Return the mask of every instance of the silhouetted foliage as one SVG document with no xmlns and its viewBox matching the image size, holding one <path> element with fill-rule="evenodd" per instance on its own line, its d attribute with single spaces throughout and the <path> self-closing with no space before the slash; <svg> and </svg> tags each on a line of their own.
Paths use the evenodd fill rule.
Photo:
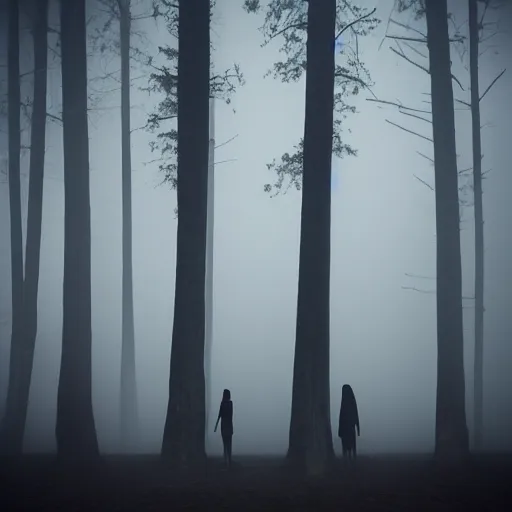
<svg viewBox="0 0 512 512">
<path fill-rule="evenodd" d="M 333 154 L 339 158 L 357 155 L 357 150 L 344 140 L 343 131 L 350 132 L 344 125 L 348 115 L 356 112 L 356 108 L 349 101 L 350 97 L 357 95 L 363 90 L 368 90 L 373 84 L 368 70 L 360 58 L 358 42 L 358 38 L 369 34 L 378 25 L 379 21 L 368 8 L 356 6 L 352 0 L 338 0 L 336 10 L 336 35 L 343 38 L 343 47 L 336 57 L 334 107 Z M 308 2 L 301 0 L 270 0 L 265 7 L 265 20 L 261 29 L 264 39 L 263 46 L 280 37 L 283 41 L 280 50 L 285 56 L 283 60 L 276 62 L 266 74 L 287 83 L 300 81 L 306 69 L 307 14 Z M 268 169 L 276 173 L 277 179 L 275 183 L 263 186 L 265 191 L 278 193 L 293 186 L 298 190 L 302 188 L 303 154 L 304 148 L 302 138 L 294 147 L 291 152 L 287 152 L 267 165 Z M 246 0 L 243 8 L 248 12 L 253 13 L 261 11 L 260 1 Z"/>
<path fill-rule="evenodd" d="M 150 85 L 147 91 L 161 94 L 165 97 L 160 101 L 155 112 L 149 115 L 147 125 L 149 130 L 156 135 L 156 140 L 151 142 L 151 150 L 160 153 L 159 168 L 164 176 L 164 181 L 170 184 L 173 189 L 177 186 L 177 125 L 178 109 L 177 88 L 178 72 L 177 68 L 178 56 L 178 47 L 169 45 L 159 47 L 159 55 L 165 59 L 165 64 L 158 65 L 155 58 L 150 58 L 148 62 L 153 70 L 150 76 Z M 238 64 L 234 64 L 233 67 L 218 73 L 213 70 L 213 59 L 210 59 L 210 96 L 223 100 L 229 104 L 237 86 L 244 85 L 244 79 Z M 168 33 L 174 38 L 178 38 L 178 9 L 176 3 L 165 0 L 155 0 L 158 16 L 165 21 Z M 215 0 L 210 0 L 210 21 L 212 12 L 215 7 Z M 214 52 L 214 46 L 210 41 L 210 54 Z"/>
</svg>

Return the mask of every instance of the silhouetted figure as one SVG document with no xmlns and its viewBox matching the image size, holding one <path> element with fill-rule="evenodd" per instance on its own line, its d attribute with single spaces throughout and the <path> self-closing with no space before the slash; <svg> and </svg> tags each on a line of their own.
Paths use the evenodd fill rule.
<svg viewBox="0 0 512 512">
<path fill-rule="evenodd" d="M 345 457 L 356 459 L 356 439 L 355 430 L 357 427 L 357 435 L 360 436 L 360 429 L 357 405 L 354 393 L 350 385 L 343 385 L 342 390 L 342 397 L 340 410 L 338 436 L 341 438 L 343 455 Z"/>
<path fill-rule="evenodd" d="M 218 418 L 214 430 L 216 433 L 219 421 L 221 421 L 221 432 L 224 449 L 224 460 L 228 468 L 231 466 L 232 438 L 233 434 L 233 404 L 231 400 L 230 390 L 224 388 L 222 401 L 220 406 Z"/>
</svg>

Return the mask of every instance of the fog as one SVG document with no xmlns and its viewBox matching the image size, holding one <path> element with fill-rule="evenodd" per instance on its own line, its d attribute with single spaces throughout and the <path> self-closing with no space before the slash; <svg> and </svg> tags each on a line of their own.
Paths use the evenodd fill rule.
<svg viewBox="0 0 512 512">
<path fill-rule="evenodd" d="M 435 291 L 435 195 L 413 175 L 433 185 L 433 166 L 416 152 L 432 155 L 431 143 L 391 126 L 386 119 L 431 137 L 430 126 L 400 115 L 395 108 L 366 101 L 371 96 L 366 90 L 352 100 L 359 112 L 346 120 L 344 137 L 359 151 L 358 157 L 333 158 L 331 289 L 331 420 L 336 434 L 342 384 L 350 382 L 356 394 L 361 424 L 360 453 L 430 452 L 434 446 L 436 375 L 436 304 Z M 224 387 L 230 389 L 234 403 L 234 454 L 284 454 L 288 444 L 296 318 L 301 196 L 293 187 L 286 193 L 271 198 L 262 188 L 276 179 L 265 165 L 295 146 L 304 129 L 304 79 L 288 85 L 264 75 L 278 57 L 279 41 L 261 48 L 263 15 L 246 15 L 238 1 L 218 0 L 213 16 L 214 66 L 220 70 L 239 62 L 246 81 L 229 105 L 216 101 L 216 144 L 235 138 L 216 150 L 212 383 L 214 401 L 208 415 L 213 426 Z M 138 129 L 132 137 L 134 307 L 141 453 L 160 450 L 167 404 L 176 261 L 176 194 L 163 181 L 149 143 L 155 136 Z M 484 405 L 485 449 L 503 451 L 512 449 L 512 404 L 508 390 L 512 389 L 512 317 L 509 306 L 512 302 L 512 209 L 509 204 L 512 181 L 510 147 L 512 74 L 508 70 L 482 102 L 483 170 L 492 169 L 484 182 L 485 264 Z M 90 111 L 90 145 L 92 257 L 93 401 L 99 448 L 107 453 L 120 451 L 118 411 L 121 349 L 121 162 L 119 92 L 112 92 Z M 38 332 L 25 439 L 25 451 L 53 451 L 62 328 L 64 199 L 61 126 L 48 120 L 45 173 Z M 359 40 L 360 56 L 371 72 L 376 97 L 420 107 L 430 86 L 429 75 L 394 55 L 384 33 L 404 33 L 386 24 L 395 3 L 391 0 L 372 0 L 383 23 L 369 36 Z M 0 187 L 0 400 L 3 408 L 7 385 L 11 321 L 8 187 L 4 175 Z M 512 9 L 509 5 L 500 11 L 500 32 L 481 59 L 480 80 L 482 90 L 511 60 Z M 468 426 L 472 431 L 473 371 L 473 300 L 464 299 L 466 397 Z M 462 220 L 463 296 L 473 296 L 473 208 L 466 207 Z M 459 168 L 471 167 L 471 113 L 460 108 L 456 113 Z M 139 90 L 145 76 L 132 86 L 132 128 L 142 127 L 160 97 Z M 60 74 L 55 58 L 49 74 L 49 107 L 53 113 L 60 103 Z M 149 49 L 170 38 L 165 29 L 148 20 L 137 26 L 149 32 Z M 454 52 L 452 64 L 466 91 L 453 86 L 457 99 L 469 100 L 468 75 Z M 211 426 L 207 436 L 207 452 L 221 454 L 222 442 Z M 448 2 L 460 25 L 466 20 L 466 2 Z M 100 75 L 105 59 L 96 56 L 89 59 L 89 77 Z M 26 203 L 28 157 L 22 156 L 22 196 Z M 30 68 L 30 55 L 22 61 L 22 73 Z M 419 25 L 409 13 L 399 19 Z M 1 148 L 5 156 L 6 142 L 2 132 Z M 143 74 L 134 64 L 133 77 Z"/>
</svg>

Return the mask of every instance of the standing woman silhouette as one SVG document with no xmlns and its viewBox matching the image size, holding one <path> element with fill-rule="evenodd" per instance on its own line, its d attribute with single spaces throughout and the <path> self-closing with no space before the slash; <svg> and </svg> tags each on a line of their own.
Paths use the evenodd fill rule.
<svg viewBox="0 0 512 512">
<path fill-rule="evenodd" d="M 350 385 L 343 385 L 342 390 L 342 397 L 340 410 L 338 436 L 341 438 L 343 455 L 344 459 L 348 455 L 349 459 L 353 457 L 355 459 L 357 453 L 356 446 L 356 439 L 355 430 L 357 427 L 357 435 L 360 436 L 360 429 L 357 404 L 354 393 Z"/>
<path fill-rule="evenodd" d="M 230 390 L 224 388 L 222 400 L 220 407 L 219 413 L 214 431 L 216 433 L 219 421 L 221 421 L 221 433 L 224 449 L 224 460 L 228 469 L 231 465 L 232 438 L 233 434 L 233 404 L 231 400 Z"/>
</svg>

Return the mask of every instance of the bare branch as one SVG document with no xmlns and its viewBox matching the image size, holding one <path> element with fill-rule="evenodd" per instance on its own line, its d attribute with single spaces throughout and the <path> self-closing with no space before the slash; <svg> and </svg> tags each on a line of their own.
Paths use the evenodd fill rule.
<svg viewBox="0 0 512 512">
<path fill-rule="evenodd" d="M 215 149 L 217 149 L 227 144 L 239 136 L 238 135 L 237 133 L 236 135 L 232 137 L 226 141 L 216 146 L 215 145 Z"/>
<path fill-rule="evenodd" d="M 235 157 L 234 159 L 230 159 L 224 160 L 218 162 L 214 162 L 214 165 L 218 165 L 224 163 L 233 162 L 238 160 Z"/>
<path fill-rule="evenodd" d="M 367 18 L 376 12 L 376 8 L 375 7 L 372 11 L 349 23 L 344 27 L 340 31 L 336 36 L 335 39 L 336 41 L 345 31 L 364 19 Z"/>
<path fill-rule="evenodd" d="M 367 98 L 366 101 L 380 103 L 397 107 L 397 108 L 407 110 L 412 112 L 416 112 L 420 113 L 429 114 L 431 115 L 431 111 L 419 109 L 417 109 L 405 106 L 400 103 L 386 100 L 381 100 L 377 99 Z"/>
<path fill-rule="evenodd" d="M 433 143 L 433 139 L 422 135 L 420 134 L 395 123 L 387 119 L 385 121 L 390 124 L 406 132 L 414 135 L 430 142 Z"/>
<path fill-rule="evenodd" d="M 497 75 L 497 76 L 490 84 L 486 89 L 479 99 L 479 103 L 480 102 L 494 85 L 503 75 L 506 71 L 506 69 L 504 69 L 501 73 Z"/>
<path fill-rule="evenodd" d="M 46 114 L 49 119 L 54 121 L 60 124 L 63 122 L 61 118 L 48 112 Z"/>
<path fill-rule="evenodd" d="M 404 110 L 399 110 L 400 113 L 404 115 L 405 115 L 421 120 L 430 124 L 432 124 L 432 122 L 430 119 L 426 119 L 418 115 L 403 111 Z"/>
<path fill-rule="evenodd" d="M 434 290 L 427 290 L 419 289 L 415 287 L 412 287 L 402 286 L 402 289 L 407 290 L 409 290 L 424 294 L 436 294 L 436 291 Z"/>
<path fill-rule="evenodd" d="M 402 289 L 407 290 L 409 290 L 424 294 L 436 294 L 436 290 L 426 290 L 413 287 L 402 286 Z M 474 300 L 474 297 L 470 296 L 462 296 L 461 298 L 464 300 Z"/>
<path fill-rule="evenodd" d="M 394 24 L 398 26 L 407 30 L 409 30 L 416 33 L 421 36 L 426 40 L 427 39 L 427 35 L 416 29 L 407 25 L 392 19 L 390 19 L 389 22 Z"/>
<path fill-rule="evenodd" d="M 418 151 L 415 152 L 421 156 L 426 159 L 433 164 L 434 164 L 434 159 Z"/>
<path fill-rule="evenodd" d="M 389 48 L 396 54 L 411 64 L 417 67 L 422 70 L 428 74 L 430 74 L 430 70 L 423 66 L 422 66 L 414 61 L 410 58 L 406 56 L 403 50 L 399 51 L 391 47 Z M 463 92 L 465 90 L 460 81 L 452 72 L 451 77 L 457 84 Z"/>
<path fill-rule="evenodd" d="M 295 23 L 297 24 L 292 24 L 288 25 L 282 29 L 271 35 L 268 40 L 260 45 L 262 47 L 266 46 L 270 41 L 281 35 L 286 31 L 290 29 L 306 29 L 307 27 L 307 23 Z"/>
<path fill-rule="evenodd" d="M 415 62 L 404 54 L 404 53 L 398 51 L 392 47 L 389 48 L 396 54 L 411 64 L 417 67 L 422 70 L 428 74 L 430 74 L 430 71 L 426 68 Z"/>
<path fill-rule="evenodd" d="M 413 278 L 429 280 L 436 280 L 436 277 L 426 276 L 419 275 L 415 274 L 405 273 L 405 276 Z"/>
<path fill-rule="evenodd" d="M 427 42 L 427 40 L 402 36 L 386 36 L 386 38 L 390 39 L 403 41 L 416 42 L 426 44 Z"/>
<path fill-rule="evenodd" d="M 428 188 L 432 191 L 434 192 L 435 191 L 434 187 L 429 184 L 425 181 L 417 176 L 418 175 L 413 175 L 417 180 Z"/>
<path fill-rule="evenodd" d="M 412 45 L 406 42 L 405 42 L 402 44 L 421 57 L 425 59 L 429 59 L 428 55 L 425 54 L 420 51 Z"/>
<path fill-rule="evenodd" d="M 462 100 L 455 98 L 454 101 L 461 104 L 467 106 L 465 107 L 471 108 L 471 104 L 470 103 L 463 100 Z"/>
</svg>

